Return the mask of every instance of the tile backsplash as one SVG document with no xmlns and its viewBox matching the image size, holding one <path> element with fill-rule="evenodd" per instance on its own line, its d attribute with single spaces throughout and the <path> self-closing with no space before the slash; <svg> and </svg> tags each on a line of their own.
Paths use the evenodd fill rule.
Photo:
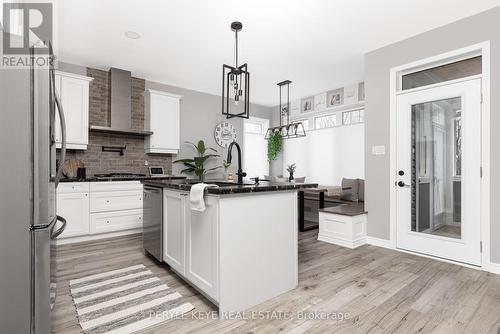
<svg viewBox="0 0 500 334">
<path fill-rule="evenodd" d="M 87 175 L 91 176 L 97 173 L 124 172 L 139 173 L 148 173 L 148 166 L 144 166 L 147 160 L 150 166 L 163 166 L 166 173 L 172 173 L 172 155 L 146 155 L 144 148 L 144 138 L 140 137 L 120 134 L 110 134 L 95 132 L 89 132 L 89 143 L 86 151 L 71 150 L 67 151 L 67 159 L 78 159 L 82 161 L 87 169 Z M 87 76 L 95 79 L 90 83 L 89 100 L 89 125 L 110 126 L 109 85 L 109 72 L 87 67 Z M 132 129 L 144 129 L 144 100 L 143 93 L 145 89 L 145 80 L 132 77 L 132 92 L 131 96 L 132 102 Z M 123 157 L 114 152 L 102 152 L 102 146 L 126 146 Z"/>
</svg>

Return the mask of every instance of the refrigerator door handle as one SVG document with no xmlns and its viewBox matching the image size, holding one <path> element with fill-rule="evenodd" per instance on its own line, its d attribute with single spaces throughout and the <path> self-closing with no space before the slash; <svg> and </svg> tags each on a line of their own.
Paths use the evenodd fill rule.
<svg viewBox="0 0 500 334">
<path fill-rule="evenodd" d="M 65 228 L 66 230 L 67 223 L 66 219 L 58 215 L 56 219 L 58 221 L 62 222 L 62 226 L 58 229 L 55 232 L 54 230 L 54 226 L 55 228 L 56 224 L 54 224 L 51 230 L 51 239 L 55 239 L 64 232 Z"/>
<path fill-rule="evenodd" d="M 63 108 L 58 94 L 55 88 L 55 75 L 52 69 L 52 83 L 55 101 L 57 106 L 60 121 L 61 129 L 61 150 L 59 167 L 56 174 L 55 181 L 55 187 L 57 188 L 58 184 L 62 177 L 63 166 L 66 156 L 66 125 Z"/>
</svg>

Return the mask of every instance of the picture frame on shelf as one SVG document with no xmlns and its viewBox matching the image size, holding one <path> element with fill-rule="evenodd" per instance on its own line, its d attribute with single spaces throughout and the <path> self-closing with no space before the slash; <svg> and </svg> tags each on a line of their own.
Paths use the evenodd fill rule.
<svg viewBox="0 0 500 334">
<path fill-rule="evenodd" d="M 301 106 L 301 100 L 299 99 L 295 99 L 290 102 L 290 114 L 291 116 L 295 115 L 299 115 L 300 114 Z"/>
<path fill-rule="evenodd" d="M 355 85 L 346 86 L 344 89 L 344 105 L 348 105 L 357 103 L 358 101 L 358 84 L 353 84 Z"/>
<path fill-rule="evenodd" d="M 365 101 L 365 84 L 364 82 L 360 82 L 358 85 L 358 101 Z"/>
<path fill-rule="evenodd" d="M 327 108 L 330 108 L 342 105 L 344 104 L 344 88 L 340 88 L 338 89 L 332 90 L 328 92 L 327 93 L 327 97 L 326 102 Z"/>
<path fill-rule="evenodd" d="M 305 113 L 312 112 L 314 109 L 314 96 L 309 96 L 311 97 L 303 98 L 301 101 L 301 113 Z"/>
<path fill-rule="evenodd" d="M 314 111 L 320 111 L 325 109 L 326 107 L 326 92 L 322 93 L 321 93 L 314 96 Z"/>
</svg>

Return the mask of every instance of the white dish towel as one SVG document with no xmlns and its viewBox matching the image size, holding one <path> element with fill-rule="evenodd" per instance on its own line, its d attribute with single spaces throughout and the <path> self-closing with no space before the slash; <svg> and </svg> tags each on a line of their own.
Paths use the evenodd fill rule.
<svg viewBox="0 0 500 334">
<path fill-rule="evenodd" d="M 216 188 L 219 186 L 215 185 L 207 184 L 203 183 L 199 183 L 192 186 L 191 185 L 190 196 L 190 201 L 192 210 L 201 212 L 205 211 L 204 192 L 206 188 Z"/>
</svg>

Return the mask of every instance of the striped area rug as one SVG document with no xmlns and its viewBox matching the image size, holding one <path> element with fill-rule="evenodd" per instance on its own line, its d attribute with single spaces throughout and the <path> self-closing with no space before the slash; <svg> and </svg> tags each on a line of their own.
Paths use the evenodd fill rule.
<svg viewBox="0 0 500 334">
<path fill-rule="evenodd" d="M 194 306 L 186 301 L 178 292 L 161 282 L 159 278 L 153 275 L 143 264 L 93 275 L 70 281 L 70 290 L 77 312 L 80 325 L 84 333 L 88 334 L 109 333 L 124 333 L 128 334 L 157 324 L 192 310 Z"/>
</svg>

